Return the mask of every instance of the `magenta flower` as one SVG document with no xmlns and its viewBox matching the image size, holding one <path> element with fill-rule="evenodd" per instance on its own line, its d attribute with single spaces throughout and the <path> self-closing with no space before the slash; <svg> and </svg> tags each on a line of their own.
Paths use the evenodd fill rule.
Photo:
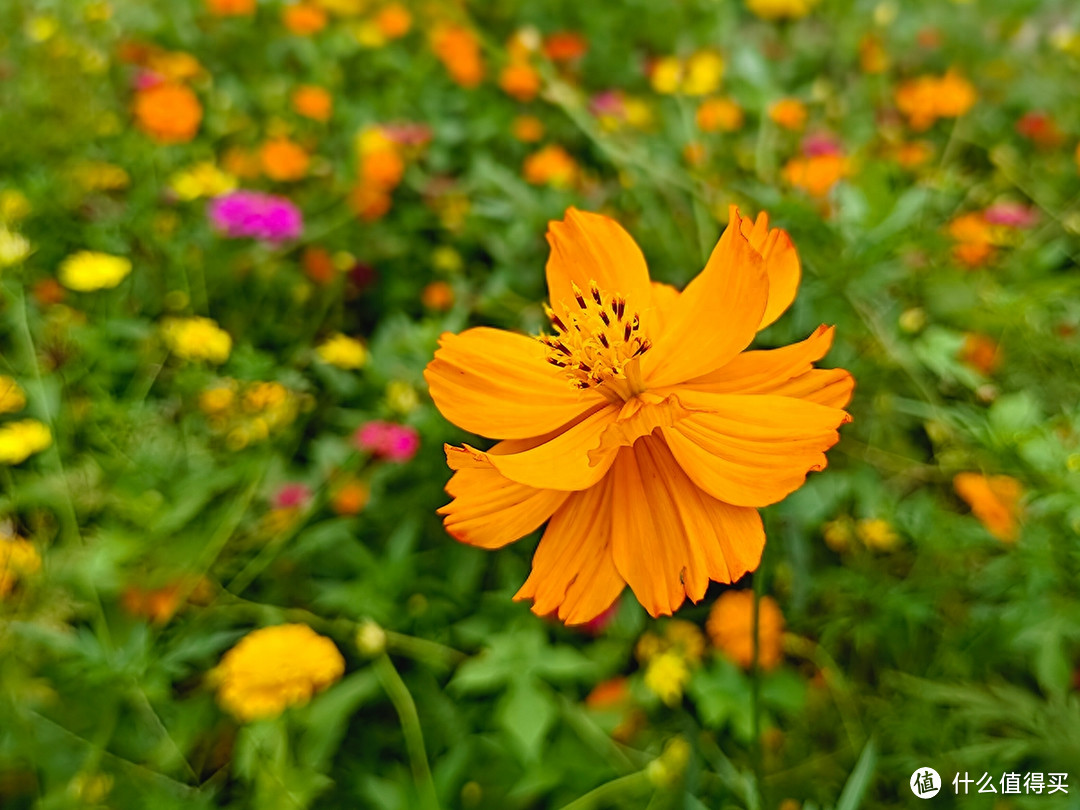
<svg viewBox="0 0 1080 810">
<path fill-rule="evenodd" d="M 297 482 L 291 482 L 282 486 L 277 492 L 273 500 L 275 508 L 282 509 L 300 509 L 307 505 L 311 497 L 311 490 L 307 485 Z"/>
<path fill-rule="evenodd" d="M 840 143 L 833 135 L 826 133 L 815 133 L 806 136 L 803 140 L 801 146 L 801 150 L 804 156 L 809 157 L 832 155 L 838 155 L 842 154 L 842 147 Z"/>
<path fill-rule="evenodd" d="M 375 420 L 364 424 L 356 432 L 353 437 L 353 443 L 360 449 L 391 461 L 400 462 L 409 461 L 415 454 L 419 447 L 419 434 L 413 427 Z"/>
<path fill-rule="evenodd" d="M 250 191 L 239 190 L 214 198 L 208 205 L 208 215 L 215 229 L 230 238 L 252 238 L 267 242 L 276 243 L 298 238 L 303 230 L 302 214 L 292 202 L 283 197 Z"/>
</svg>

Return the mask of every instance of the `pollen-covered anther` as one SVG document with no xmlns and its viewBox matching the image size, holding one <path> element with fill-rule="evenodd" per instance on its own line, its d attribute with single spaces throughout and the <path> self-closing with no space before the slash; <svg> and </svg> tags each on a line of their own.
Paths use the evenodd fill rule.
<svg viewBox="0 0 1080 810">
<path fill-rule="evenodd" d="M 601 290 L 593 281 L 587 292 L 572 284 L 573 303 L 559 302 L 560 313 L 545 305 L 545 312 L 555 330 L 555 335 L 542 335 L 538 338 L 548 349 L 548 362 L 564 370 L 572 386 L 579 389 L 598 388 L 611 399 L 627 399 L 641 390 L 637 363 L 632 361 L 650 349 L 651 341 L 642 335 L 642 323 L 638 312 L 627 312 L 625 297 Z"/>
</svg>

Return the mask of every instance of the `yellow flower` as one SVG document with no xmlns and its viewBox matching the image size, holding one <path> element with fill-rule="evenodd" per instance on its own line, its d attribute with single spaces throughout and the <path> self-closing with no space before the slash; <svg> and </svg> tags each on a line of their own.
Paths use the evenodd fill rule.
<svg viewBox="0 0 1080 810">
<path fill-rule="evenodd" d="M 131 271 L 132 267 L 130 260 L 122 257 L 91 251 L 81 251 L 65 258 L 61 263 L 59 269 L 59 281 L 69 289 L 82 292 L 87 292 L 116 287 Z"/>
<path fill-rule="evenodd" d="M 703 50 L 694 54 L 687 60 L 685 68 L 685 77 L 682 84 L 682 93 L 691 96 L 704 96 L 716 91 L 720 84 L 724 73 L 725 63 L 721 55 L 713 51 Z"/>
<path fill-rule="evenodd" d="M 687 661 L 675 651 L 668 651 L 655 656 L 648 663 L 644 678 L 645 685 L 663 701 L 667 706 L 675 706 L 681 700 L 684 688 L 690 677 L 690 671 Z"/>
<path fill-rule="evenodd" d="M 275 717 L 291 706 L 305 704 L 314 694 L 327 688 L 341 678 L 345 667 L 344 659 L 333 642 L 301 624 L 286 624 L 254 630 L 225 654 L 212 676 L 217 685 L 219 704 L 242 722 Z"/>
<path fill-rule="evenodd" d="M 0 599 L 10 593 L 17 579 L 23 576 L 37 572 L 41 565 L 41 559 L 35 547 L 29 542 L 20 538 L 0 535 Z"/>
<path fill-rule="evenodd" d="M 762 19 L 777 20 L 786 18 L 794 19 L 806 16 L 816 4 L 817 0 L 746 0 L 747 8 L 754 14 Z"/>
<path fill-rule="evenodd" d="M 25 218 L 31 211 L 31 205 L 25 194 L 16 189 L 6 189 L 0 192 L 0 222 L 14 222 Z"/>
<path fill-rule="evenodd" d="M 102 161 L 84 161 L 75 165 L 72 170 L 72 179 L 86 191 L 113 191 L 125 189 L 130 185 L 130 177 L 127 171 L 117 165 Z"/>
<path fill-rule="evenodd" d="M 31 253 L 31 246 L 28 240 L 18 233 L 10 230 L 0 224 L 0 268 L 13 266 L 22 262 Z"/>
<path fill-rule="evenodd" d="M 0 414 L 17 412 L 25 406 L 26 402 L 25 394 L 22 389 L 14 379 L 6 376 L 0 375 Z"/>
<path fill-rule="evenodd" d="M 340 333 L 335 333 L 316 349 L 316 353 L 323 362 L 344 369 L 360 369 L 367 361 L 368 353 L 362 342 Z"/>
<path fill-rule="evenodd" d="M 386 399 L 389 406 L 395 411 L 402 414 L 409 414 L 420 405 L 419 396 L 415 388 L 407 382 L 402 380 L 394 380 L 388 383 L 386 391 Z"/>
<path fill-rule="evenodd" d="M 879 551 L 892 551 L 900 544 L 900 538 L 888 521 L 881 519 L 865 519 L 859 521 L 856 527 L 856 533 L 861 542 L 868 548 Z"/>
<path fill-rule="evenodd" d="M 218 168 L 213 162 L 205 161 L 173 174 L 169 182 L 170 187 L 180 200 L 187 201 L 218 196 L 234 190 L 237 186 L 236 178 Z"/>
<path fill-rule="evenodd" d="M 677 56 L 668 56 L 655 61 L 650 76 L 650 84 L 657 93 L 669 95 L 677 92 L 682 78 L 682 65 Z"/>
<path fill-rule="evenodd" d="M 235 383 L 230 380 L 230 383 L 209 388 L 201 392 L 199 396 L 199 407 L 202 412 L 210 416 L 222 414 L 230 409 L 235 400 Z"/>
<path fill-rule="evenodd" d="M 223 363 L 228 359 L 232 346 L 232 340 L 229 334 L 223 330 L 211 319 L 200 317 L 167 320 L 163 328 L 163 337 L 169 350 L 184 360 L 204 360 L 217 364 Z"/>
<path fill-rule="evenodd" d="M 10 422 L 0 426 L 0 464 L 15 465 L 20 463 L 30 456 L 47 448 L 52 442 L 51 432 L 45 424 L 33 419 L 28 419 L 15 422 Z"/>
</svg>

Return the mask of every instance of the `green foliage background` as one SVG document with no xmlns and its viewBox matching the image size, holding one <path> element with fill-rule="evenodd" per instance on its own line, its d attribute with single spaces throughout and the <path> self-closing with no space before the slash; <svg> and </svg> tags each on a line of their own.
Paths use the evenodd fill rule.
<svg viewBox="0 0 1080 810">
<path fill-rule="evenodd" d="M 484 38 L 489 80 L 472 92 L 453 85 L 426 43 L 432 9 L 416 7 L 413 31 L 381 48 L 363 48 L 342 19 L 310 40 L 286 33 L 275 2 L 261 2 L 255 19 L 213 20 L 198 2 L 114 2 L 109 19 L 89 19 L 85 0 L 11 0 L 0 5 L 0 188 L 25 193 L 32 212 L 18 227 L 35 249 L 25 263 L 1 270 L 0 369 L 28 390 L 28 414 L 52 425 L 54 447 L 19 466 L 0 468 L 0 516 L 40 548 L 44 568 L 0 602 L 0 804 L 5 808 L 416 808 L 771 808 L 790 798 L 806 808 L 908 807 L 911 771 L 930 764 L 942 774 L 1080 771 L 1080 708 L 1075 677 L 1080 639 L 1080 434 L 1077 134 L 1078 7 L 1065 0 L 873 3 L 826 0 L 805 20 L 765 23 L 731 0 L 667 3 L 493 2 L 442 11 L 471 21 Z M 596 637 L 541 620 L 510 598 L 526 577 L 535 537 L 493 554 L 454 543 L 435 515 L 447 477 L 441 443 L 472 440 L 443 421 L 427 397 L 421 373 L 441 332 L 480 323 L 533 332 L 542 326 L 544 229 L 570 205 L 614 213 L 641 244 L 655 278 L 681 285 L 699 271 L 731 203 L 769 213 L 799 247 L 805 277 L 795 306 L 757 341 L 768 348 L 802 339 L 822 322 L 838 326 L 827 364 L 852 370 L 857 392 L 828 469 L 764 514 L 769 540 L 762 569 L 747 582 L 780 602 L 791 636 L 784 665 L 769 675 L 743 672 L 714 653 L 695 671 L 682 704 L 669 709 L 644 687 L 632 647 L 643 631 L 660 627 L 626 594 L 611 625 Z M 279 120 L 318 141 L 313 176 L 284 188 L 308 221 L 301 244 L 274 249 L 215 236 L 200 203 L 175 203 L 165 193 L 170 175 L 231 145 L 256 145 Z M 239 726 L 218 707 L 206 677 L 226 650 L 253 627 L 298 620 L 335 640 L 348 661 L 344 680 L 278 720 Z M 129 123 L 132 70 L 115 56 L 127 39 L 194 54 L 208 74 L 194 85 L 207 114 L 193 143 L 158 147 Z M 208 430 L 196 396 L 219 376 L 283 382 L 311 404 L 286 431 L 237 452 Z M 406 120 L 428 124 L 432 142 L 410 165 L 388 216 L 360 223 L 344 203 L 356 175 L 355 135 L 365 125 Z M 931 162 L 912 173 L 887 157 L 904 124 L 889 114 L 899 80 L 955 66 L 980 92 L 972 113 L 930 128 Z M 715 47 L 727 60 L 723 91 L 745 107 L 748 123 L 737 133 L 704 135 L 694 130 L 695 99 L 654 94 L 643 69 L 647 58 Z M 779 172 L 800 141 L 767 120 L 766 107 L 785 94 L 808 102 L 812 130 L 832 131 L 854 163 L 824 205 L 786 187 Z M 590 48 L 574 75 L 546 64 L 543 98 L 520 105 L 494 84 L 508 35 L 523 26 L 582 32 Z M 977 271 L 956 266 L 944 228 L 951 218 L 1004 199 L 1034 206 L 1040 218 Z M 952 491 L 953 475 L 970 470 L 1015 476 L 1025 487 L 1021 538 L 1009 546 L 991 536 Z M 42 307 L 29 293 L 68 254 L 86 248 L 131 257 L 135 271 L 117 288 Z M 534 148 L 511 137 L 512 119 L 528 111 L 580 161 L 588 181 L 568 190 L 533 186 L 522 179 L 521 163 Z M 212 315 L 236 340 L 231 359 L 220 370 L 168 357 L 157 327 L 165 314 Z M 186 575 L 206 576 L 218 588 L 208 604 L 186 605 L 164 626 L 131 617 L 121 606 L 128 585 L 163 585 Z M 372 417 L 404 421 L 421 431 L 421 452 L 407 465 L 369 463 L 350 447 L 350 431 Z M 609 734 L 622 717 L 585 708 L 583 699 L 600 680 L 626 674 L 645 725 L 625 744 Z M 896 551 L 829 550 L 822 526 L 842 517 L 886 519 L 902 539 Z M 311 284 L 299 266 L 304 244 L 350 253 L 379 274 L 362 292 L 343 275 L 326 288 Z M 588 95 L 617 87 L 653 106 L 653 128 L 605 130 L 588 111 Z M 358 373 L 315 363 L 313 346 L 333 330 L 366 337 L 372 360 Z M 358 517 L 338 517 L 325 505 L 329 477 L 342 468 L 370 476 L 371 502 Z M 271 496 L 286 481 L 304 481 L 317 495 L 293 528 L 266 536 Z M 303 81 L 329 87 L 337 105 L 328 126 L 299 121 L 288 109 L 289 91 Z M 120 165 L 132 178 L 127 190 L 87 193 L 72 180 L 71 167 L 87 159 Z M 966 332 L 986 333 L 1002 345 L 1002 366 L 988 378 L 957 359 Z M 1051 114 L 1066 142 L 1040 149 L 1015 131 L 1015 120 L 1033 109 Z M 449 228 L 430 191 L 444 177 L 469 204 L 462 223 Z M 868 32 L 880 36 L 891 65 L 881 76 L 859 70 L 858 44 Z M 354 644 L 358 627 L 372 620 L 388 632 L 387 654 L 368 659 Z M 1065 796 L 1012 796 L 993 807 L 1078 807 L 1079 783 Z M 419 293 L 435 279 L 451 284 L 457 301 L 446 313 L 424 308 Z M 1000 797 L 955 797 L 947 784 L 936 806 L 988 807 Z M 701 626 L 720 586 L 678 615 Z M 390 382 L 419 392 L 413 410 L 385 393 Z M 692 140 L 705 146 L 704 163 L 688 168 L 681 151 Z M 685 769 L 667 747 L 677 737 L 690 745 Z M 36 41 L 43 18 L 57 31 Z M 941 44 L 918 44 L 931 27 Z"/>
</svg>

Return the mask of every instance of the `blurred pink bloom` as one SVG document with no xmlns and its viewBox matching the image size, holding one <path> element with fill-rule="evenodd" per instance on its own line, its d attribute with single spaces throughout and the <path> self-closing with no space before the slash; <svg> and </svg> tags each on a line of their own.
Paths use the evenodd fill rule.
<svg viewBox="0 0 1080 810">
<path fill-rule="evenodd" d="M 1017 228 L 1025 228 L 1033 226 L 1038 220 L 1038 213 L 1035 209 L 1019 203 L 1003 202 L 989 206 L 984 213 L 984 218 L 987 223 L 994 225 L 1002 225 Z"/>
<path fill-rule="evenodd" d="M 619 609 L 620 600 L 616 599 L 610 607 L 596 617 L 584 624 L 579 626 L 582 630 L 593 635 L 600 635 L 614 619 Z"/>
<path fill-rule="evenodd" d="M 364 424 L 354 433 L 353 442 L 358 448 L 395 462 L 407 462 L 414 456 L 419 447 L 419 435 L 413 427 L 375 420 Z"/>
<path fill-rule="evenodd" d="M 833 135 L 826 133 L 815 133 L 806 136 L 802 141 L 801 148 L 803 155 L 807 157 L 811 157 L 829 155 L 838 155 L 842 154 L 842 148 L 840 143 Z"/>
<path fill-rule="evenodd" d="M 608 90 L 596 94 L 590 99 L 589 106 L 590 112 L 595 116 L 610 116 L 618 118 L 622 118 L 624 114 L 624 101 L 622 93 L 617 90 Z"/>
<path fill-rule="evenodd" d="M 234 238 L 252 238 L 274 243 L 296 238 L 303 232 L 302 214 L 292 202 L 283 197 L 251 191 L 238 190 L 213 199 L 208 205 L 208 215 L 214 227 L 226 236 Z"/>
<path fill-rule="evenodd" d="M 273 501 L 275 508 L 282 509 L 300 509 L 307 505 L 311 497 L 311 490 L 307 485 L 297 482 L 291 482 L 282 486 L 276 494 Z"/>
<path fill-rule="evenodd" d="M 430 142 L 432 138 L 431 127 L 424 123 L 410 122 L 395 123 L 385 124 L 381 127 L 383 134 L 392 141 L 404 146 L 421 146 Z"/>
<path fill-rule="evenodd" d="M 156 86 L 164 82 L 164 78 L 158 74 L 150 70 L 140 69 L 135 74 L 132 81 L 133 88 L 136 90 L 146 90 Z"/>
</svg>

